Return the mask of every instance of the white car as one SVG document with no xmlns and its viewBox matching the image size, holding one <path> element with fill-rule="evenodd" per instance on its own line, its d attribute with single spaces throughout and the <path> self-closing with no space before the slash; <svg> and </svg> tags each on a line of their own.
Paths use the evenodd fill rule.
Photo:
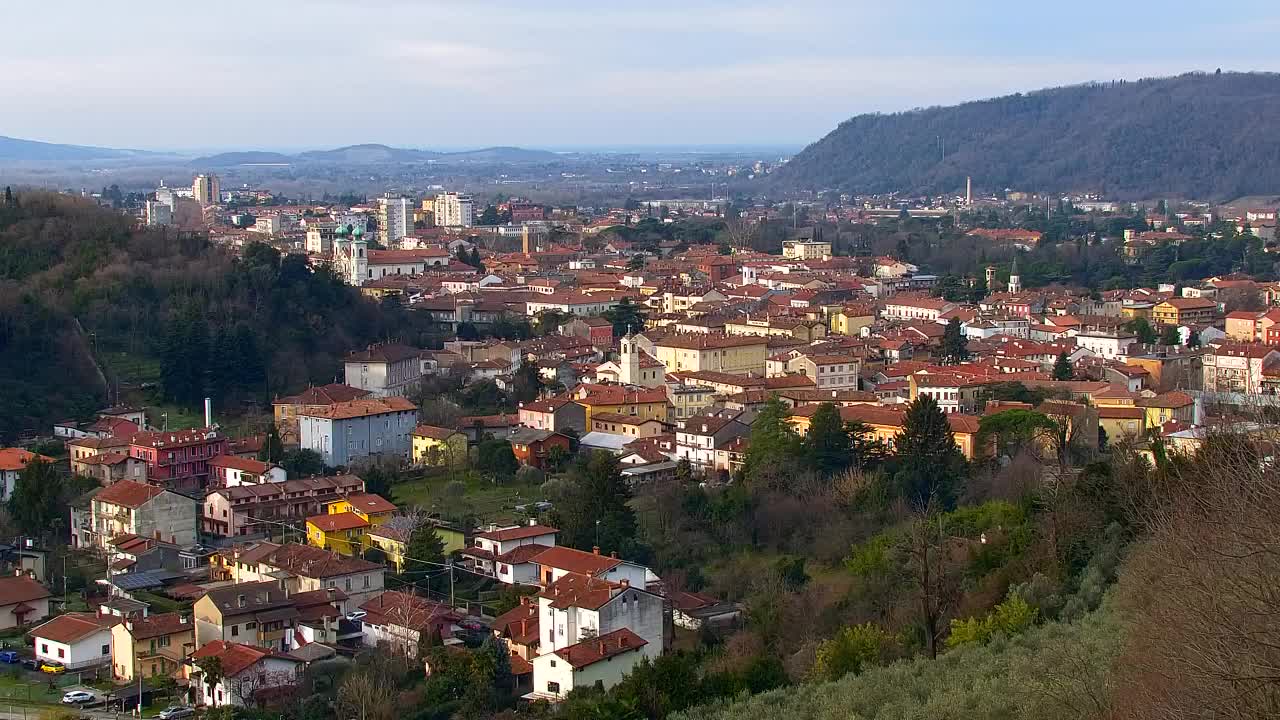
<svg viewBox="0 0 1280 720">
<path fill-rule="evenodd" d="M 346 619 L 353 622 L 361 620 L 366 617 L 368 613 L 362 610 L 356 610 L 358 611 L 353 611 L 346 614 Z"/>
<path fill-rule="evenodd" d="M 86 703 L 94 701 L 95 697 L 92 693 L 85 691 L 76 690 L 65 693 L 61 701 L 63 704 L 75 704 Z"/>
</svg>

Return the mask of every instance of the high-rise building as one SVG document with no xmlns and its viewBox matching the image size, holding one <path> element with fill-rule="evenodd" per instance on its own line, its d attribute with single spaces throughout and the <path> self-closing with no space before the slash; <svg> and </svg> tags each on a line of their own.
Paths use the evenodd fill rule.
<svg viewBox="0 0 1280 720">
<path fill-rule="evenodd" d="M 172 224 L 173 220 L 173 209 L 171 205 L 157 200 L 148 200 L 145 205 L 146 215 L 146 222 L 148 226 L 167 226 Z"/>
<path fill-rule="evenodd" d="M 448 192 L 437 195 L 435 202 L 435 217 L 437 225 L 447 227 L 471 227 L 474 223 L 474 204 L 471 196 L 454 192 Z"/>
<path fill-rule="evenodd" d="M 220 201 L 220 185 L 218 177 L 213 174 L 202 174 L 195 176 L 192 186 L 192 196 L 203 206 L 218 205 Z"/>
<path fill-rule="evenodd" d="M 378 229 L 383 243 L 388 246 L 409 234 L 413 224 L 413 209 L 410 198 L 388 195 L 378 199 Z"/>
</svg>

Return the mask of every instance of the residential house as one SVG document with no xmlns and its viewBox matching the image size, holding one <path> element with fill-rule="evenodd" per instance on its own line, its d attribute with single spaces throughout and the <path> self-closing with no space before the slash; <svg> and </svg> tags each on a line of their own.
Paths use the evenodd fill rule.
<svg viewBox="0 0 1280 720">
<path fill-rule="evenodd" d="M 297 636 L 301 627 L 336 627 L 347 606 L 348 598 L 342 591 L 332 588 L 296 593 L 281 588 L 282 581 L 271 580 L 266 582 L 241 583 L 213 588 L 195 602 L 192 609 L 195 625 L 196 643 L 200 647 L 215 641 L 236 642 L 285 653 L 297 645 Z M 333 638 L 325 637 L 319 641 L 336 642 L 336 631 Z"/>
<path fill-rule="evenodd" d="M 194 625 L 186 615 L 177 612 L 136 616 L 131 616 L 111 627 L 110 655 L 114 679 L 132 683 L 139 675 L 143 678 L 166 677 L 178 670 L 182 663 L 196 648 Z"/>
<path fill-rule="evenodd" d="M 588 427 L 586 420 L 586 408 L 569 397 L 556 397 L 519 404 L 519 423 L 526 427 L 542 430 L 559 431 L 572 430 L 579 434 L 586 432 Z"/>
<path fill-rule="evenodd" d="M 971 413 L 975 412 L 986 388 L 1000 379 L 967 376 L 958 374 L 941 372 L 918 372 L 908 376 L 910 392 L 910 400 L 914 401 L 920 394 L 932 397 L 944 413 Z"/>
<path fill-rule="evenodd" d="M 532 523 L 528 525 L 496 528 L 475 535 L 471 546 L 462 550 L 463 560 L 473 572 L 494 577 L 510 585 L 518 581 L 511 568 L 514 559 L 523 560 L 518 565 L 529 562 L 530 550 L 522 550 L 518 558 L 507 555 L 524 546 L 535 546 L 539 549 L 556 545 L 557 528 Z M 504 566 L 500 573 L 499 566 Z"/>
<path fill-rule="evenodd" d="M 521 427 L 513 430 L 505 439 L 511 444 L 513 454 L 521 464 L 544 470 L 549 467 L 554 456 L 558 453 L 563 460 L 571 455 L 571 440 L 567 435 L 553 431 Z"/>
<path fill-rule="evenodd" d="M 79 460 L 71 460 L 73 473 L 96 479 L 101 484 L 106 486 L 125 479 L 143 483 L 147 481 L 147 464 L 140 459 L 129 456 L 123 452 L 111 451 L 99 453 Z"/>
<path fill-rule="evenodd" d="M 724 627 L 732 624 L 740 618 L 742 611 L 739 604 L 721 601 L 709 595 L 701 593 L 681 591 L 667 593 L 673 608 L 673 619 L 675 626 L 694 631 L 701 630 L 704 626 L 717 627 Z"/>
<path fill-rule="evenodd" d="M 0 578 L 0 630 L 23 626 L 43 619 L 49 615 L 49 600 L 51 593 L 42 585 L 26 575 L 14 575 Z"/>
<path fill-rule="evenodd" d="M 602 413 L 594 414 L 591 426 L 591 431 L 623 434 L 636 438 L 652 437 L 663 434 L 666 430 L 666 424 L 659 420 L 615 413 Z"/>
<path fill-rule="evenodd" d="M 204 534 L 223 537 L 238 537 L 262 533 L 267 534 L 279 528 L 279 523 L 291 524 L 303 521 L 310 516 L 319 514 L 326 505 L 346 495 L 364 493 L 364 482 L 358 476 L 348 475 L 317 476 L 277 483 L 268 483 L 216 489 L 208 493 L 202 506 L 201 529 Z"/>
<path fill-rule="evenodd" d="M 207 484 L 210 470 L 209 460 L 227 453 L 227 439 L 214 427 L 169 431 L 139 432 L 130 437 L 129 455 L 146 463 L 146 478 L 149 483 L 184 491 L 199 490 Z"/>
<path fill-rule="evenodd" d="M 120 622 L 120 618 L 110 615 L 102 615 L 91 613 L 71 612 L 56 617 L 32 629 L 31 634 L 34 641 L 34 654 L 37 660 L 62 663 L 69 670 L 81 670 L 112 664 L 111 647 L 112 626 Z"/>
<path fill-rule="evenodd" d="M 735 439 L 750 434 L 750 426 L 738 420 L 738 415 L 727 414 L 695 416 L 684 421 L 676 428 L 676 460 L 686 460 L 698 471 L 730 470 L 727 466 L 718 466 L 716 460 L 717 456 L 716 451 L 722 448 Z"/>
<path fill-rule="evenodd" d="M 121 535 L 129 534 L 161 540 L 180 546 L 195 545 L 198 537 L 199 513 L 196 501 L 186 496 L 157 486 L 122 480 L 100 490 L 93 496 L 88 516 L 79 515 L 73 510 L 73 530 L 87 530 L 87 535 L 78 536 L 88 542 L 90 547 L 105 551 L 109 549 L 111 540 Z"/>
<path fill-rule="evenodd" d="M 281 398 L 277 398 L 273 401 L 274 421 L 283 443 L 292 445 L 300 443 L 300 433 L 298 417 L 305 412 L 318 411 L 336 404 L 364 398 L 370 395 L 371 391 L 336 383 L 315 387 L 311 387 L 299 394 Z"/>
<path fill-rule="evenodd" d="M 299 416 L 301 447 L 318 452 L 329 467 L 346 466 L 354 462 L 380 456 L 396 456 L 406 458 L 410 456 L 412 431 L 417 424 L 417 406 L 402 397 L 385 397 L 344 402 L 319 410 L 307 411 Z"/>
<path fill-rule="evenodd" d="M 38 461 L 52 464 L 54 460 L 46 456 L 35 454 L 20 448 L 2 448 L 0 452 L 0 501 L 7 501 L 12 495 L 18 476 L 30 463 Z"/>
<path fill-rule="evenodd" d="M 189 685 L 196 690 L 197 704 L 206 707 L 234 707 L 255 706 L 264 698 L 297 687 L 304 662 L 283 653 L 234 642 L 215 640 L 201 646 L 190 658 L 190 663 L 184 666 Z M 217 683 L 211 686 L 204 681 L 205 673 L 201 666 L 211 659 L 217 659 L 221 677 Z"/>
<path fill-rule="evenodd" d="M 209 461 L 210 472 L 210 487 L 225 487 L 230 488 L 242 485 L 254 485 L 284 482 L 287 478 L 286 471 L 281 467 L 271 463 L 229 455 L 217 456 Z"/>
<path fill-rule="evenodd" d="M 1100 406 L 1097 409 L 1099 425 L 1106 434 L 1108 443 L 1114 443 L 1124 440 L 1134 440 L 1143 437 L 1147 431 L 1146 418 L 1147 414 L 1146 409 L 1140 407 L 1126 406 Z"/>
<path fill-rule="evenodd" d="M 905 411 L 900 407 L 859 404 L 838 407 L 841 418 L 845 423 L 859 422 L 869 430 L 870 439 L 882 442 L 891 451 L 903 429 Z M 959 413 L 949 413 L 947 417 L 956 445 L 967 459 L 973 460 L 976 453 L 980 455 L 988 450 L 978 444 L 979 420 L 976 416 Z M 788 420 L 800 435 L 807 433 L 811 418 L 819 405 L 813 403 L 794 407 Z"/>
<path fill-rule="evenodd" d="M 366 539 L 369 546 L 379 548 L 386 556 L 386 561 L 399 572 L 403 572 L 406 560 L 405 556 L 410 542 L 413 528 L 406 517 L 393 517 L 380 525 L 367 530 Z M 466 547 L 465 533 L 451 525 L 438 521 L 430 521 L 437 536 L 442 540 L 445 555 L 449 555 Z"/>
<path fill-rule="evenodd" d="M 239 583 L 271 581 L 282 582 L 285 590 L 296 595 L 324 590 L 338 590 L 355 605 L 378 595 L 384 588 L 385 569 L 383 565 L 355 557 L 346 557 L 311 546 L 294 543 L 280 545 L 267 542 L 258 542 L 247 546 L 234 548 L 219 555 L 215 567 L 215 579 L 232 580 Z"/>
<path fill-rule="evenodd" d="M 1200 298 L 1170 298 L 1153 306 L 1151 310 L 1151 319 L 1154 324 L 1179 326 L 1192 323 L 1200 324 L 1212 323 L 1218 311 L 1218 304 L 1211 300 Z"/>
<path fill-rule="evenodd" d="M 1225 344 L 1207 349 L 1201 357 L 1203 376 L 1203 388 L 1206 392 L 1255 394 L 1261 392 L 1264 372 L 1280 361 L 1280 353 L 1273 346 L 1252 344 Z"/>
<path fill-rule="evenodd" d="M 813 383 L 821 390 L 858 389 L 862 365 L 860 358 L 852 355 L 822 354 L 800 355 L 788 363 L 788 370 L 812 379 Z"/>
<path fill-rule="evenodd" d="M 554 701 L 563 699 L 575 688 L 603 687 L 608 688 L 618 683 L 645 657 L 649 657 L 647 641 L 625 627 L 610 633 L 585 639 L 579 643 L 533 658 L 533 691 L 523 696 L 528 699 L 549 699 Z"/>
<path fill-rule="evenodd" d="M 306 524 L 308 542 L 314 546 L 349 556 L 361 556 L 367 545 L 365 534 L 367 530 L 388 520 L 396 511 L 396 506 L 383 498 L 372 494 L 359 494 L 340 499 L 328 505 L 326 513 L 307 517 Z"/>
<path fill-rule="evenodd" d="M 386 343 L 370 346 L 364 350 L 351 353 L 345 360 L 345 382 L 347 386 L 368 392 L 377 397 L 404 396 L 414 389 L 421 380 L 421 365 L 419 360 L 420 350 L 398 343 Z M 298 415 L 313 415 L 322 410 L 319 406 L 303 409 Z"/>
<path fill-rule="evenodd" d="M 415 427 L 412 433 L 412 444 L 411 459 L 415 465 L 444 466 L 451 466 L 465 463 L 468 457 L 468 441 L 466 435 L 455 429 L 446 428 L 422 424 Z"/>
<path fill-rule="evenodd" d="M 1185 426 L 1200 424 L 1201 418 L 1197 417 L 1197 407 L 1196 400 L 1189 394 L 1179 391 L 1174 391 L 1157 395 L 1153 397 L 1144 397 L 1136 400 L 1135 405 L 1145 411 L 1145 427 L 1157 428 L 1171 421 L 1177 421 Z"/>
<path fill-rule="evenodd" d="M 442 639 L 451 638 L 458 630 L 464 618 L 451 607 L 402 591 L 387 591 L 359 606 L 367 615 L 362 619 L 363 644 L 368 647 L 382 647 L 410 658 L 418 658 L 422 632 L 438 632 Z"/>
<path fill-rule="evenodd" d="M 667 372 L 710 370 L 725 373 L 744 375 L 763 375 L 765 371 L 765 359 L 769 355 L 767 338 L 747 335 L 735 336 L 706 333 L 673 333 L 652 341 L 652 355 L 665 366 Z"/>
<path fill-rule="evenodd" d="M 577 403 L 585 408 L 586 422 L 588 426 L 596 413 L 606 413 L 632 415 L 643 418 L 667 421 L 669 414 L 669 403 L 665 388 L 630 388 L 619 385 L 597 385 L 583 383 L 573 390 L 572 396 Z"/>
</svg>

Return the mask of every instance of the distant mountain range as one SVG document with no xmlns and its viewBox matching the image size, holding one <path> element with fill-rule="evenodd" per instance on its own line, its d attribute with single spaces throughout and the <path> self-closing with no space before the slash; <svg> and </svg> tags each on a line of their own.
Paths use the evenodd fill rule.
<svg viewBox="0 0 1280 720">
<path fill-rule="evenodd" d="M 893 114 L 870 114 L 854 117 L 795 156 L 770 178 L 779 190 L 835 190 L 857 192 L 963 193 L 966 176 L 972 176 L 975 189 L 991 192 L 1007 188 L 1061 192 L 1089 190 L 1127 199 L 1173 196 L 1218 199 L 1280 192 L 1280 75 L 1268 73 L 1216 73 L 1057 88 L 962 104 Z"/>
<path fill-rule="evenodd" d="M 13 162 L 75 162 L 97 160 L 109 160 L 131 158 L 140 158 L 157 155 L 145 151 L 50 143 L 0 136 L 0 161 Z"/>
<path fill-rule="evenodd" d="M 293 155 L 255 151 L 223 153 L 194 159 L 190 164 L 208 167 L 223 167 L 248 164 L 370 164 L 440 162 L 476 162 L 531 163 L 556 161 L 563 158 L 554 152 L 510 147 L 493 147 L 467 151 L 449 152 L 396 148 L 379 144 L 362 144 L 321 151 L 308 151 Z"/>
</svg>

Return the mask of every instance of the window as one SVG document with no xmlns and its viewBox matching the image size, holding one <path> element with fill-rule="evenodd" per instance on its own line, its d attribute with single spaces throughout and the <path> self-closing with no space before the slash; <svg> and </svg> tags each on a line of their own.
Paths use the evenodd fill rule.
<svg viewBox="0 0 1280 720">
<path fill-rule="evenodd" d="M 49 651 L 47 643 L 42 643 L 41 646 L 41 653 L 47 655 Z"/>
<path fill-rule="evenodd" d="M 157 640 L 156 644 L 160 647 L 168 647 L 170 644 L 170 637 L 166 635 L 167 636 L 160 636 Z"/>
<path fill-rule="evenodd" d="M 101 654 L 105 656 L 110 655 L 110 644 L 105 644 L 101 646 Z"/>
<path fill-rule="evenodd" d="M 258 626 L 256 622 L 249 622 L 245 624 L 245 629 L 247 630 L 254 629 Z"/>
<path fill-rule="evenodd" d="M 238 637 L 239 633 L 239 625 L 231 625 L 231 635 L 234 637 Z"/>
<path fill-rule="evenodd" d="M 368 575 L 364 575 L 366 576 L 363 576 L 363 587 L 367 589 L 368 588 L 370 587 L 370 578 Z"/>
<path fill-rule="evenodd" d="M 553 667 L 557 667 L 557 661 L 553 659 L 553 660 L 550 661 L 550 666 Z"/>
<path fill-rule="evenodd" d="M 547 684 L 547 692 L 554 694 L 560 694 L 560 686 L 558 682 L 553 682 L 549 681 Z"/>
<path fill-rule="evenodd" d="M 63 648 L 58 648 L 57 653 L 58 658 L 64 658 L 65 656 L 65 649 Z"/>
</svg>

